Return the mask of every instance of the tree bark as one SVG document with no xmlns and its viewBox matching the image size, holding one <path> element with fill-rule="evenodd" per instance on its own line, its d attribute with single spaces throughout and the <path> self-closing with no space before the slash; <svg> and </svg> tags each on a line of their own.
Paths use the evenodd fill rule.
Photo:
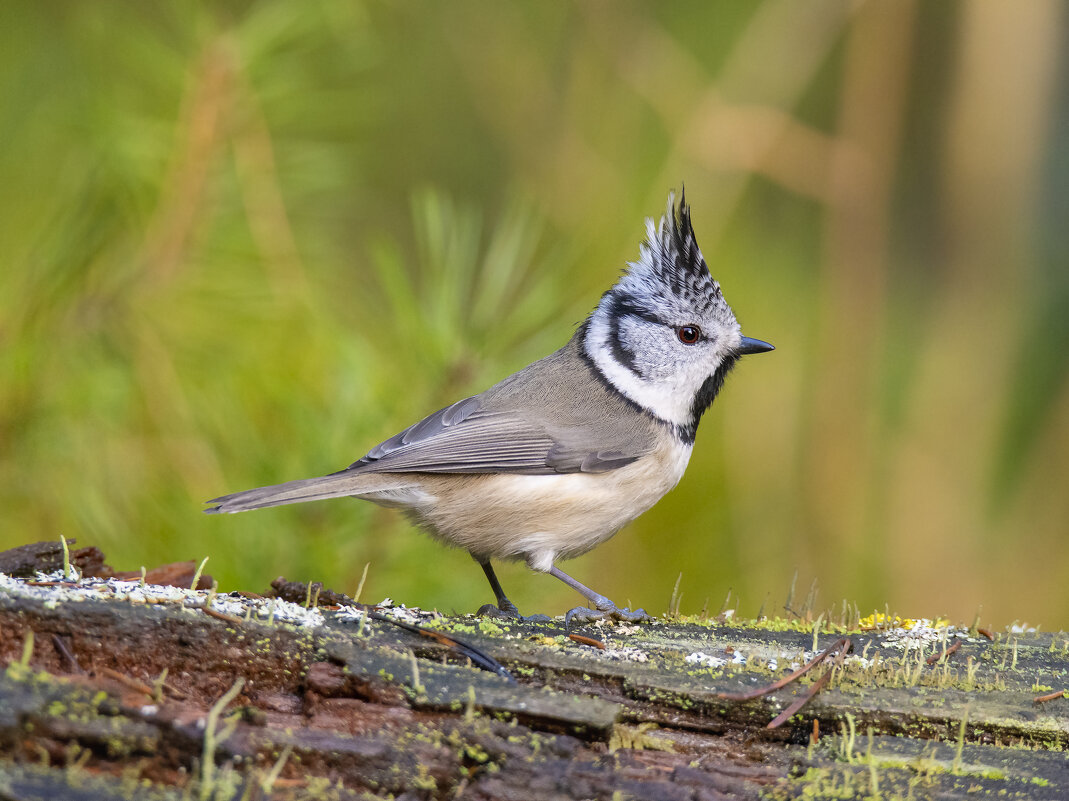
<svg viewBox="0 0 1069 801">
<path fill-rule="evenodd" d="M 767 685 L 813 655 L 813 626 L 799 620 L 751 622 L 660 620 L 644 625 L 587 626 L 579 631 L 595 644 L 570 639 L 560 623 L 506 623 L 396 609 L 383 611 L 480 649 L 505 667 L 515 680 L 476 667 L 446 643 L 335 609 L 311 612 L 277 601 L 231 595 L 197 593 L 147 586 L 140 592 L 125 591 L 139 582 L 48 582 L 0 577 L 0 746 L 0 799 L 200 798 L 599 799 L 689 800 L 730 798 L 863 797 L 1064 799 L 1069 796 L 1069 699 L 1032 700 L 1069 687 L 1069 636 L 1031 632 L 994 637 L 936 631 L 926 645 L 904 650 L 905 640 L 924 642 L 923 633 L 827 625 L 816 635 L 818 649 L 849 635 L 856 655 L 822 663 L 801 679 L 764 697 L 743 701 L 722 697 Z M 775 730 L 766 724 L 820 681 L 828 682 L 808 703 Z"/>
</svg>

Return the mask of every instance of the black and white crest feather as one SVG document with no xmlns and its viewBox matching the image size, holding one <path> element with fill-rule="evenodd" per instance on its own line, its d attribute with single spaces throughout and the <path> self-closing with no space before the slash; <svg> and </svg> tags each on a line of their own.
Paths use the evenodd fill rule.
<svg viewBox="0 0 1069 801">
<path fill-rule="evenodd" d="M 633 305 L 644 307 L 648 313 L 667 322 L 664 315 L 705 315 L 725 305 L 719 284 L 711 276 L 694 234 L 689 207 L 681 194 L 678 206 L 671 194 L 664 216 L 656 223 L 647 219 L 647 240 L 640 248 L 640 260 L 629 264 L 627 272 L 608 294 L 618 303 L 625 297 Z"/>
</svg>

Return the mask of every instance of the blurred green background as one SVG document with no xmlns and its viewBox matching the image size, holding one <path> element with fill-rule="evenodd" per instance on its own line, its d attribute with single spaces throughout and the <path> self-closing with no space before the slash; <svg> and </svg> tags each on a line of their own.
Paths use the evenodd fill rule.
<svg viewBox="0 0 1069 801">
<path fill-rule="evenodd" d="M 774 342 L 777 352 L 741 363 L 702 425 L 690 469 L 678 489 L 606 545 L 564 568 L 618 601 L 662 612 L 680 571 L 683 613 L 719 607 L 729 588 L 741 615 L 780 608 L 796 570 L 799 596 L 817 579 L 819 602 L 971 621 L 978 607 L 996 625 L 1020 619 L 1058 629 L 1069 619 L 1069 203 L 1069 12 L 1061 2 L 579 2 L 69 2 L 5 2 L 0 36 L 0 547 L 63 535 L 101 546 L 119 569 L 204 557 L 223 588 L 263 589 L 279 573 L 353 592 L 366 561 L 372 564 L 364 597 L 467 612 L 492 598 L 469 556 L 429 542 L 394 513 L 348 499 L 217 518 L 201 515 L 201 501 L 226 492 L 334 471 L 425 413 L 484 387 L 562 344 L 638 249 L 645 217 L 661 214 L 669 190 L 685 181 L 699 243 L 748 334 Z M 557 582 L 511 565 L 501 578 L 521 610 L 561 613 L 579 598 Z"/>
</svg>

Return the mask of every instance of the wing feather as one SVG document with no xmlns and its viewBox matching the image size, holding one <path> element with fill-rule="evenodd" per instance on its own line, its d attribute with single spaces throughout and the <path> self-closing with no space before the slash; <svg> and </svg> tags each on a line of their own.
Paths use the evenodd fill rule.
<svg viewBox="0 0 1069 801">
<path fill-rule="evenodd" d="M 558 427 L 554 432 L 544 422 L 528 420 L 511 410 L 482 409 L 478 395 L 460 401 L 436 412 L 376 446 L 344 472 L 502 473 L 548 474 L 574 472 L 605 472 L 631 463 L 646 451 L 627 453 L 615 443 L 595 442 L 589 428 L 581 425 Z"/>
</svg>

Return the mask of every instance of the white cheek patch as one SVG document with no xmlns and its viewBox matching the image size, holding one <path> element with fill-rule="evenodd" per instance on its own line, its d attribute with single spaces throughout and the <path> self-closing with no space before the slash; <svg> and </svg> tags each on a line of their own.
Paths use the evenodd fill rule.
<svg viewBox="0 0 1069 801">
<path fill-rule="evenodd" d="M 661 419 L 675 425 L 684 426 L 690 423 L 694 395 L 704 376 L 695 383 L 695 378 L 685 373 L 657 382 L 646 381 L 617 361 L 613 354 L 609 322 L 604 311 L 600 307 L 592 314 L 584 345 L 587 354 L 609 382 L 623 395 Z"/>
</svg>

